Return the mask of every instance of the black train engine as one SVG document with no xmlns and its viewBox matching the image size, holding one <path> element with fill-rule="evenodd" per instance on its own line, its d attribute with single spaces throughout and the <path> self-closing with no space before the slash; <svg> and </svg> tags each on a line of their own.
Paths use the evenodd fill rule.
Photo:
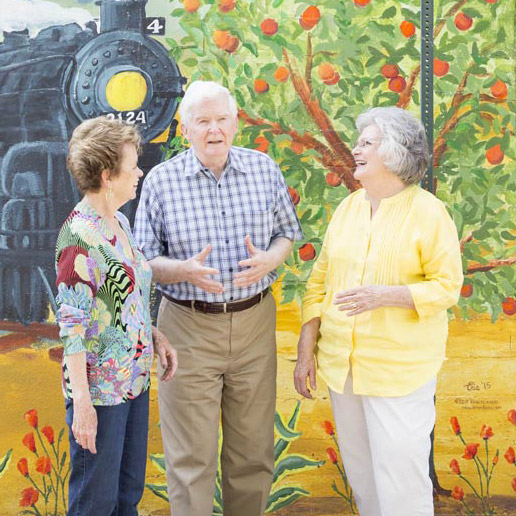
<svg viewBox="0 0 516 516">
<path fill-rule="evenodd" d="M 138 124 L 144 140 L 144 151 L 139 163 L 145 173 L 161 159 L 160 144 L 152 141 L 164 133 L 163 143 L 175 135 L 174 117 L 185 80 L 174 61 L 160 43 L 145 34 L 145 26 L 150 23 L 156 28 L 157 19 L 151 22 L 145 16 L 145 0 L 100 0 L 100 34 L 93 20 L 83 28 L 76 24 L 47 27 L 30 39 L 28 30 L 6 33 L 0 46 L 0 319 L 28 322 L 46 320 L 55 290 L 54 252 L 57 235 L 60 226 L 80 197 L 66 169 L 67 142 L 73 129 L 83 120 L 103 115 Z M 134 201 L 125 212 L 131 219 L 135 210 Z"/>
</svg>

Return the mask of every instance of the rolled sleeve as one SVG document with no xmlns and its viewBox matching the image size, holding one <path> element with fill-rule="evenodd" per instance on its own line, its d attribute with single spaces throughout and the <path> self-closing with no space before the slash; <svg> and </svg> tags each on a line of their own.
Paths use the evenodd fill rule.
<svg viewBox="0 0 516 516">
<path fill-rule="evenodd" d="M 438 312 L 449 308 L 458 302 L 463 279 L 462 264 L 459 241 L 456 228 L 444 205 L 441 205 L 436 217 L 429 221 L 432 225 L 427 227 L 425 233 L 421 235 L 421 259 L 425 280 L 407 285 L 411 293 L 415 307 L 419 317 L 424 318 L 432 316 Z"/>
<path fill-rule="evenodd" d="M 274 214 L 274 223 L 272 235 L 272 239 L 279 237 L 284 237 L 292 241 L 300 241 L 303 237 L 302 229 L 298 219 L 295 207 L 292 202 L 287 186 L 279 168 L 276 164 L 277 170 L 277 179 L 278 177 L 276 204 Z"/>
<path fill-rule="evenodd" d="M 154 187 L 150 180 L 149 175 L 144 182 L 135 218 L 134 231 L 135 238 L 138 245 L 145 257 L 149 260 L 165 254 L 165 249 L 163 236 L 163 214 L 155 192 Z"/>
</svg>

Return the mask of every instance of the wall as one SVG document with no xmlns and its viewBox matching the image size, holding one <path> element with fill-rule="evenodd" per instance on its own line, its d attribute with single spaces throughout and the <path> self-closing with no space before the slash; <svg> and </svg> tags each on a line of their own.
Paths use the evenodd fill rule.
<svg viewBox="0 0 516 516">
<path fill-rule="evenodd" d="M 343 197 L 359 187 L 352 175 L 351 143 L 357 137 L 353 119 L 370 105 L 396 105 L 419 113 L 419 1 L 324 0 L 313 3 L 291 0 L 187 0 L 136 2 L 126 17 L 106 9 L 99 25 L 99 6 L 87 0 L 3 0 L 1 21 L 4 37 L 0 50 L 0 320 L 0 388 L 3 393 L 0 432 L 0 516 L 21 512 L 20 500 L 36 514 L 62 514 L 67 462 L 63 404 L 59 384 L 59 344 L 53 323 L 53 245 L 56 230 L 78 196 L 64 169 L 64 145 L 73 127 L 83 118 L 106 112 L 142 123 L 146 145 L 142 163 L 145 170 L 186 145 L 175 125 L 177 100 L 184 78 L 220 80 L 237 95 L 241 128 L 236 143 L 266 152 L 280 163 L 305 231 L 306 241 L 296 245 L 275 287 L 278 309 L 279 376 L 277 437 L 291 466 L 275 482 L 269 508 L 277 514 L 348 514 L 353 510 L 344 475 L 334 460 L 335 443 L 326 388 L 320 384 L 314 401 L 299 401 L 291 382 L 299 324 L 299 300 L 332 212 Z M 515 4 L 507 0 L 435 1 L 434 122 L 435 191 L 451 211 L 461 238 L 466 279 L 458 306 L 450 311 L 449 359 L 442 369 L 438 383 L 434 457 L 436 514 L 463 514 L 467 505 L 471 514 L 516 513 L 516 470 L 507 449 L 516 446 L 516 376 L 514 256 L 516 191 L 515 114 Z M 153 386 L 147 488 L 141 506 L 142 514 L 167 515 L 155 390 Z M 120 83 L 109 79 L 128 63 L 144 74 L 128 75 Z M 465 444 L 481 444 L 474 460 L 463 459 Z M 97 66 L 95 86 L 85 87 L 90 66 Z M 48 454 L 57 470 L 46 476 L 43 454 Z M 33 480 L 41 490 L 31 509 L 30 491 Z M 450 469 L 451 459 L 458 459 L 460 476 Z M 139 39 L 133 35 L 141 29 L 148 34 Z"/>
</svg>

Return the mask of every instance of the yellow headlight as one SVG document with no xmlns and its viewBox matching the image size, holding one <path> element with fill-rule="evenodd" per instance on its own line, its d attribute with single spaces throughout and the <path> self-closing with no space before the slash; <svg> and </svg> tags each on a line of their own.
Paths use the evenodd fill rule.
<svg viewBox="0 0 516 516">
<path fill-rule="evenodd" d="M 109 81 L 106 88 L 106 98 L 111 107 L 118 111 L 130 111 L 138 109 L 142 106 L 147 94 L 147 84 L 145 79 L 139 72 L 131 71 L 116 73 Z"/>
</svg>

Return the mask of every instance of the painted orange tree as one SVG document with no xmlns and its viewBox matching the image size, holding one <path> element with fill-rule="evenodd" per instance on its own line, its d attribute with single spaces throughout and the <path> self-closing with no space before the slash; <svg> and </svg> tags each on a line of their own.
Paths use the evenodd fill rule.
<svg viewBox="0 0 516 516">
<path fill-rule="evenodd" d="M 200 78 L 222 82 L 237 96 L 242 127 L 239 144 L 265 151 L 281 164 L 307 238 L 296 249 L 283 271 L 283 302 L 301 295 L 331 213 L 344 195 L 361 187 L 353 176 L 352 142 L 357 136 L 354 124 L 356 116 L 370 106 L 395 105 L 418 112 L 420 63 L 419 40 L 419 1 L 400 2 L 371 0 L 322 0 L 313 4 L 296 0 L 175 0 L 172 16 L 178 19 L 183 35 L 169 42 L 171 52 L 191 80 Z M 457 225 L 461 239 L 466 277 L 460 304 L 464 318 L 473 312 L 490 312 L 494 321 L 502 311 L 509 315 L 516 313 L 513 245 L 516 238 L 516 154 L 509 146 L 514 134 L 516 106 L 514 94 L 513 63 L 507 49 L 507 35 L 503 20 L 514 16 L 514 6 L 503 0 L 442 0 L 436 4 L 434 79 L 435 128 L 433 156 L 436 194 L 447 203 Z"/>
</svg>

